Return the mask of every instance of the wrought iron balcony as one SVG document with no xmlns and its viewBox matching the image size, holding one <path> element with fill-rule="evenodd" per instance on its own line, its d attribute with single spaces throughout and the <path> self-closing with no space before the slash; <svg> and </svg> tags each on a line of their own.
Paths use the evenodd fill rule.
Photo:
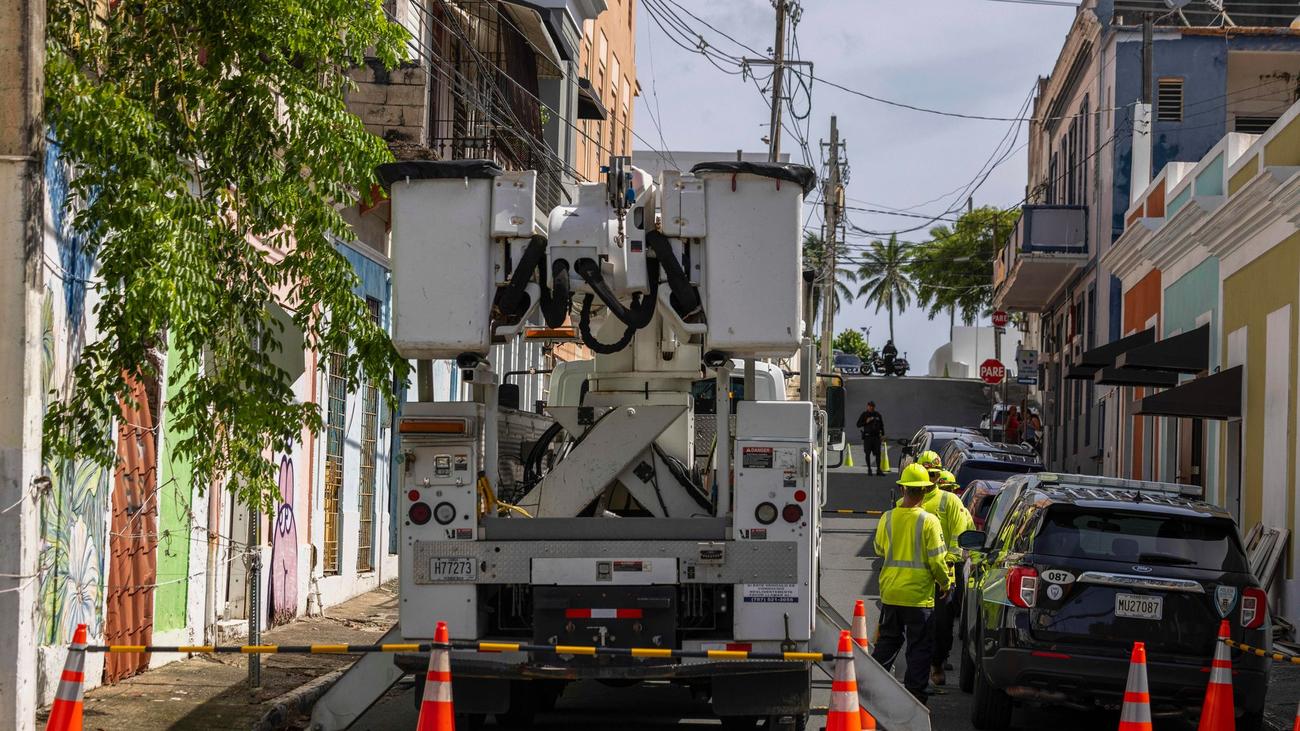
<svg viewBox="0 0 1300 731">
<path fill-rule="evenodd" d="M 1032 205 L 1023 207 L 1021 215 L 1007 242 L 1000 251 L 994 266 L 994 303 L 997 308 L 1012 311 L 1039 312 L 1045 309 L 1069 280 L 1089 260 L 1089 249 L 1086 206 Z"/>
</svg>

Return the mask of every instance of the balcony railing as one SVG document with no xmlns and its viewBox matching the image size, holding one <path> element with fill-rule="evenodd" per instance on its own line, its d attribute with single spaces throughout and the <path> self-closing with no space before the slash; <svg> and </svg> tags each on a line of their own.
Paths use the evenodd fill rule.
<svg viewBox="0 0 1300 731">
<path fill-rule="evenodd" d="M 1046 309 L 1067 282 L 1088 260 L 1089 250 L 1086 206 L 1033 205 L 1024 207 L 1020 218 L 1006 243 L 1000 251 L 994 267 L 994 305 L 1004 310 L 1038 312 Z"/>
</svg>

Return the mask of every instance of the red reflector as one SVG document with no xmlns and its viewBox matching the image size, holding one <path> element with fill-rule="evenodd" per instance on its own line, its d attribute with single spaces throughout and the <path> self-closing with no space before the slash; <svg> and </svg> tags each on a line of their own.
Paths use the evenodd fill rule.
<svg viewBox="0 0 1300 731">
<path fill-rule="evenodd" d="M 752 643 L 727 643 L 724 650 L 731 652 L 752 652 Z"/>
<path fill-rule="evenodd" d="M 1067 654 L 1061 653 L 1042 651 L 1032 651 L 1031 656 L 1052 659 L 1071 659 L 1071 656 Z"/>
<path fill-rule="evenodd" d="M 803 517 L 803 510 L 799 505 L 791 504 L 787 504 L 782 511 L 782 516 L 785 521 L 789 523 L 796 523 Z"/>
<path fill-rule="evenodd" d="M 420 493 L 416 490 L 413 489 L 408 492 L 408 496 L 409 500 L 414 501 L 419 501 Z"/>
<path fill-rule="evenodd" d="M 802 502 L 806 500 L 807 496 L 806 492 L 802 490 L 797 490 L 794 494 L 794 498 L 796 502 Z"/>
<path fill-rule="evenodd" d="M 570 619 L 643 619 L 643 610 L 634 608 L 570 608 L 565 610 L 565 618 Z"/>
</svg>

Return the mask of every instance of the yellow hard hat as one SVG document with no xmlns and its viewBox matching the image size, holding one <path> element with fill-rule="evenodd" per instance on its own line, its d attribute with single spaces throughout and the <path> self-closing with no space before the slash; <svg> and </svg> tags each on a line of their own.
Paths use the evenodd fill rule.
<svg viewBox="0 0 1300 731">
<path fill-rule="evenodd" d="M 954 474 L 947 470 L 940 470 L 937 482 L 942 485 L 949 484 L 956 485 L 956 480 Z"/>
<path fill-rule="evenodd" d="M 941 461 L 939 456 L 934 450 L 926 450 L 920 454 L 917 460 L 921 464 L 928 469 L 933 470 L 938 470 L 941 466 Z"/>
<path fill-rule="evenodd" d="M 913 462 L 906 467 L 903 471 L 897 484 L 906 487 L 929 487 L 934 484 L 925 468 L 921 464 Z"/>
</svg>

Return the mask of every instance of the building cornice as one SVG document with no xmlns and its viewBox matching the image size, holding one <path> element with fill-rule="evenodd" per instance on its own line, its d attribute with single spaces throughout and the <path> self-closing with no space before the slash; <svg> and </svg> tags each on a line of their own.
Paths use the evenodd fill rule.
<svg viewBox="0 0 1300 731">
<path fill-rule="evenodd" d="M 1273 194 L 1280 188 L 1282 183 L 1295 176 L 1300 170 L 1296 167 L 1267 166 L 1240 190 L 1227 200 L 1202 227 L 1203 239 L 1210 253 L 1221 258 L 1226 258 L 1247 242 L 1256 234 L 1284 215 L 1293 214 L 1291 210 L 1279 211 L 1273 202 Z"/>
<path fill-rule="evenodd" d="M 1166 220 L 1162 218 L 1141 218 L 1128 227 L 1107 252 L 1102 255 L 1100 263 L 1115 276 L 1126 282 L 1130 276 L 1140 269 L 1149 269 L 1151 265 L 1148 244 Z"/>
<path fill-rule="evenodd" d="M 1153 237 L 1148 246 L 1153 266 L 1163 271 L 1194 250 L 1202 243 L 1200 233 L 1201 227 L 1226 200 L 1226 196 L 1193 196 L 1173 217 L 1166 219 L 1165 225 Z"/>
</svg>

